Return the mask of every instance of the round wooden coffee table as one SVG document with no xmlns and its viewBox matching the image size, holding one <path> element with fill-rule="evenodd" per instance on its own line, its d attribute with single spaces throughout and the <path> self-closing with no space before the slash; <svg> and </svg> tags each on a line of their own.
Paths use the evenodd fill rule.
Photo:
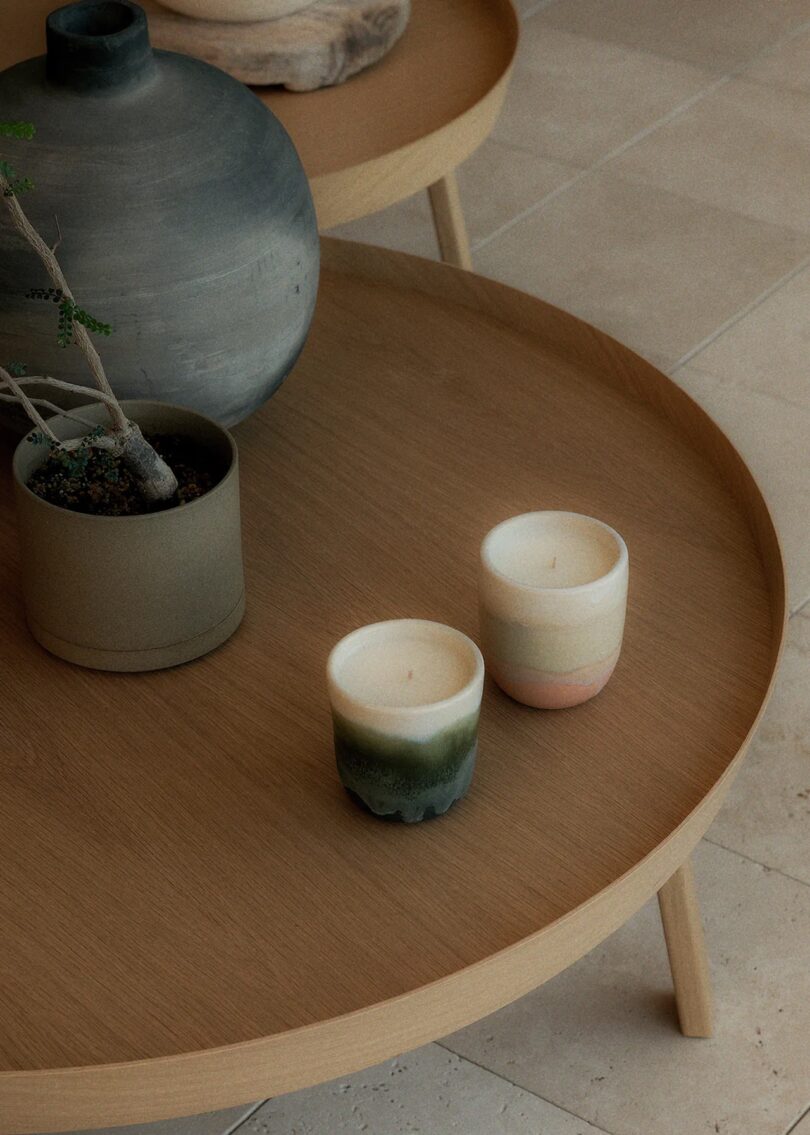
<svg viewBox="0 0 810 1135">
<path fill-rule="evenodd" d="M 10 487 L 1 495 L 0 672 L 4 702 L 0 749 L 0 1133 L 19 1133 L 148 1121 L 242 1103 L 340 1076 L 450 1033 L 526 993 L 579 958 L 659 891 L 682 1026 L 692 1036 L 711 1031 L 710 993 L 688 857 L 719 808 L 768 696 L 784 633 L 785 587 L 778 541 L 758 489 L 736 451 L 698 406 L 653 367 L 599 331 L 529 296 L 448 266 L 358 245 L 325 240 L 322 290 L 311 337 L 294 375 L 263 409 L 239 427 L 248 600 L 245 624 L 221 650 L 183 668 L 143 675 L 114 675 L 77 669 L 42 652 L 25 628 L 19 595 Z M 358 624 L 406 615 L 441 620 L 476 637 L 476 550 L 485 531 L 509 515 L 545 507 L 597 515 L 623 533 L 630 551 L 631 585 L 624 651 L 615 675 L 600 697 L 574 710 L 530 711 L 487 685 L 478 766 L 469 795 L 441 819 L 413 826 L 383 823 L 354 807 L 336 779 L 324 675 L 330 645 Z M 1 456 L 7 482 L 11 446 Z"/>
<path fill-rule="evenodd" d="M 296 145 L 311 184 L 321 229 L 328 229 L 386 207 L 427 188 L 440 247 L 444 260 L 468 268 L 473 265 L 454 172 L 490 134 L 502 106 L 518 40 L 518 19 L 509 0 L 412 0 L 412 19 L 402 38 L 381 62 L 342 85 L 302 94 L 271 88 L 256 88 L 256 92 L 283 123 Z M 44 51 L 44 22 L 57 0 L 28 0 L 22 5 L 6 1 L 0 7 L 0 69 Z M 141 0 L 147 12 L 157 7 L 154 0 Z"/>
</svg>

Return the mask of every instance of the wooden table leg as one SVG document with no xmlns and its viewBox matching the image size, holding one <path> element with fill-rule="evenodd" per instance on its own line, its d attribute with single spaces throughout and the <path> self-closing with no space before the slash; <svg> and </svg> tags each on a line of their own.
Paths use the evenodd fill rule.
<svg viewBox="0 0 810 1135">
<path fill-rule="evenodd" d="M 466 269 L 473 269 L 472 261 L 468 238 L 455 173 L 451 172 L 439 181 L 429 186 L 428 193 L 441 254 L 444 261 Z"/>
<path fill-rule="evenodd" d="M 692 1037 L 711 1037 L 713 1030 L 713 1002 L 707 955 L 691 859 L 688 859 L 671 877 L 658 893 L 659 905 L 676 997 L 681 1030 L 684 1035 Z"/>
</svg>

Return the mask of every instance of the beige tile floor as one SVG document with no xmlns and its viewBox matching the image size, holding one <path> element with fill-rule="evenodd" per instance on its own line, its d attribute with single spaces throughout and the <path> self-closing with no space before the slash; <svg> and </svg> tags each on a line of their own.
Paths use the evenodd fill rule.
<svg viewBox="0 0 810 1135">
<path fill-rule="evenodd" d="M 788 562 L 793 618 L 778 689 L 731 798 L 695 857 L 719 1006 L 717 1036 L 710 1041 L 684 1040 L 674 1028 L 671 989 L 655 906 L 650 904 L 601 947 L 534 994 L 460 1034 L 355 1077 L 244 1109 L 137 1129 L 139 1135 L 406 1135 L 810 1135 L 810 0 L 519 0 L 525 31 L 513 88 L 494 136 L 460 172 L 460 185 L 479 269 L 576 312 L 643 352 L 695 395 L 738 445 L 765 488 L 781 530 Z M 433 257 L 438 254 L 423 196 L 345 227 L 340 234 Z"/>
</svg>

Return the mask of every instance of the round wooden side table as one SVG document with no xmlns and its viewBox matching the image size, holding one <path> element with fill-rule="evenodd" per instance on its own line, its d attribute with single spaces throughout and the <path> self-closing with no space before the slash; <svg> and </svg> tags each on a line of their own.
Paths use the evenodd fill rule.
<svg viewBox="0 0 810 1135">
<path fill-rule="evenodd" d="M 248 605 L 244 625 L 220 650 L 183 668 L 141 675 L 95 673 L 45 654 L 26 630 L 20 601 L 7 443 L 2 455 L 0 594 L 0 958 L 0 1131 L 4 1135 L 146 1121 L 226 1107 L 329 1080 L 448 1034 L 526 993 L 582 956 L 659 892 L 682 1029 L 692 1036 L 711 1031 L 710 989 L 689 857 L 724 798 L 767 700 L 785 631 L 785 584 L 779 545 L 766 507 L 745 464 L 718 428 L 673 382 L 610 337 L 539 300 L 468 272 L 374 248 L 326 240 L 321 294 L 310 340 L 293 375 L 264 408 L 239 427 Z M 484 698 L 478 767 L 469 795 L 441 819 L 414 826 L 383 823 L 359 810 L 342 790 L 335 770 L 323 667 L 330 647 L 352 627 L 410 615 L 446 622 L 475 637 L 477 551 L 483 534 L 509 515 L 547 507 L 597 515 L 623 534 L 630 550 L 631 582 L 625 644 L 616 673 L 600 696 L 573 710 L 526 709 L 488 683 Z"/>
<path fill-rule="evenodd" d="M 412 0 L 412 19 L 402 39 L 380 63 L 340 86 L 302 95 L 267 88 L 256 91 L 287 128 L 298 149 L 311 183 L 321 229 L 328 229 L 386 207 L 427 188 L 442 259 L 468 269 L 472 263 L 455 171 L 490 135 L 502 106 L 518 42 L 518 19 L 509 0 Z"/>
<path fill-rule="evenodd" d="M 502 106 L 518 40 L 518 19 L 509 0 L 412 0 L 412 18 L 401 40 L 381 62 L 342 85 L 302 94 L 271 88 L 255 88 L 257 94 L 280 119 L 292 137 L 309 178 L 322 231 L 384 208 L 427 188 L 443 260 L 470 269 L 472 264 L 455 171 L 489 136 Z M 57 0 L 1 0 L 0 5 L 0 69 L 44 51 L 44 22 Z M 155 0 L 140 0 L 147 13 L 156 7 Z"/>
</svg>

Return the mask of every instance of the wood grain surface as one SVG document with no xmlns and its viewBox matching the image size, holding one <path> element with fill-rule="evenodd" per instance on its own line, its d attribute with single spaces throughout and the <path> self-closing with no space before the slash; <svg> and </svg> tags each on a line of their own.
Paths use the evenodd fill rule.
<svg viewBox="0 0 810 1135">
<path fill-rule="evenodd" d="M 311 338 L 293 375 L 266 407 L 239 428 L 248 606 L 243 626 L 223 648 L 184 668 L 141 676 L 95 674 L 50 658 L 27 635 L 19 597 L 7 443 L 2 455 L 0 598 L 0 1132 L 29 1132 L 163 1118 L 258 1099 L 344 1074 L 447 1033 L 526 992 L 576 959 L 628 918 L 681 865 L 716 813 L 767 696 L 784 633 L 784 580 L 778 542 L 758 489 L 730 444 L 695 403 L 650 365 L 598 331 L 531 297 L 454 268 L 376 249 L 326 241 L 321 293 Z M 509 515 L 542 507 L 597 515 L 623 534 L 630 550 L 631 582 L 624 651 L 612 680 L 600 697 L 571 711 L 537 712 L 512 702 L 489 682 L 484 696 L 478 769 L 469 796 L 442 819 L 413 827 L 381 823 L 356 809 L 341 789 L 334 767 L 323 665 L 332 644 L 355 626 L 410 615 L 446 622 L 477 638 L 475 568 L 482 535 Z"/>
<path fill-rule="evenodd" d="M 437 182 L 472 154 L 492 130 L 503 102 L 518 39 L 518 20 L 509 0 L 412 0 L 411 20 L 404 34 L 384 60 L 339 86 L 300 94 L 273 87 L 256 87 L 256 93 L 280 119 L 292 137 L 309 177 L 321 228 L 329 228 L 383 208 Z M 56 0 L 0 0 L 0 68 L 44 52 L 44 20 Z M 160 8 L 153 0 L 141 0 L 147 14 Z"/>
</svg>

